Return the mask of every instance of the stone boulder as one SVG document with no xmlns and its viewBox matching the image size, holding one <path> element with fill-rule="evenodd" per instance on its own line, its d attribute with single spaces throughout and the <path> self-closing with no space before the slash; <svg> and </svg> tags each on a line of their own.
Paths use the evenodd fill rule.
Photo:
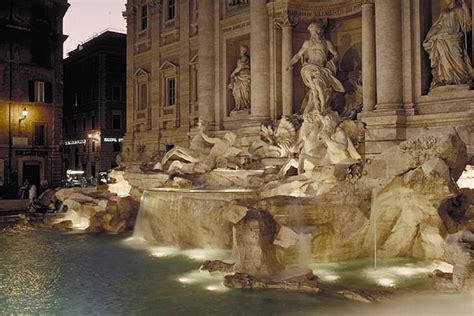
<svg viewBox="0 0 474 316">
<path fill-rule="evenodd" d="M 447 236 L 442 259 L 449 263 L 453 264 L 452 283 L 457 290 L 463 290 L 470 291 L 474 290 L 474 234 L 470 231 L 461 231 Z"/>
<path fill-rule="evenodd" d="M 234 247 L 236 258 L 235 271 L 242 273 L 253 275 L 272 275 L 281 271 L 285 268 L 277 259 L 275 247 L 273 243 L 277 230 L 277 224 L 271 215 L 267 212 L 259 210 L 249 210 L 244 218 L 233 227 Z"/>
<path fill-rule="evenodd" d="M 438 136 L 423 136 L 410 139 L 390 148 L 381 154 L 368 165 L 366 167 L 369 177 L 376 179 L 388 179 L 414 169 L 422 165 L 428 161 L 437 158 L 443 161 L 449 169 L 451 175 L 455 181 L 461 176 L 468 161 L 468 158 L 466 146 L 458 134 L 454 133 L 448 135 Z"/>
<path fill-rule="evenodd" d="M 72 230 L 73 228 L 73 222 L 70 220 L 65 220 L 58 223 L 52 225 L 52 229 L 53 228 L 60 231 L 65 231 Z"/>
<path fill-rule="evenodd" d="M 296 263 L 300 249 L 298 232 L 303 231 L 311 234 L 310 243 L 311 260 L 316 261 L 331 262 L 355 259 L 365 255 L 362 245 L 368 232 L 370 208 L 370 189 L 362 185 L 350 183 L 349 181 L 342 181 L 330 191 L 324 194 L 312 197 L 302 198 L 279 196 L 263 199 L 256 204 L 257 208 L 267 210 L 279 225 L 278 231 L 274 243 L 277 247 L 278 259 L 286 264 Z"/>
<path fill-rule="evenodd" d="M 105 212 L 95 212 L 90 218 L 90 224 L 87 231 L 114 233 L 120 233 L 132 230 L 134 226 L 139 207 L 138 203 L 130 197 L 122 198 L 108 200 L 107 202 Z"/>
<path fill-rule="evenodd" d="M 378 254 L 382 257 L 390 258 L 397 257 L 412 257 L 420 259 L 436 259 L 441 257 L 444 247 L 445 226 L 439 212 L 442 205 L 459 193 L 451 175 L 452 169 L 440 158 L 435 157 L 427 160 L 419 166 L 408 170 L 391 178 L 374 191 L 371 212 L 371 222 L 365 246 L 368 252 L 372 252 L 376 232 Z"/>
<path fill-rule="evenodd" d="M 234 264 L 227 263 L 219 260 L 215 260 L 213 261 L 207 260 L 201 265 L 200 270 L 203 271 L 207 271 L 211 273 L 214 272 L 219 272 L 230 273 L 234 271 Z"/>
<path fill-rule="evenodd" d="M 224 278 L 224 285 L 229 288 L 248 289 L 274 289 L 295 292 L 316 293 L 320 292 L 319 282 L 316 276 L 315 277 L 311 271 L 309 273 L 305 273 L 301 275 L 298 275 L 294 278 L 287 278 L 284 280 L 277 280 L 274 278 L 264 278 L 258 277 L 244 273 L 236 273 L 232 275 L 226 275 Z"/>
</svg>

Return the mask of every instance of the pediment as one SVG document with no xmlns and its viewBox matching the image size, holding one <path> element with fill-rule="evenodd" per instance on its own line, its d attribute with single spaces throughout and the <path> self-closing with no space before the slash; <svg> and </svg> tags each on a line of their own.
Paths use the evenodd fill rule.
<svg viewBox="0 0 474 316">
<path fill-rule="evenodd" d="M 143 68 L 139 68 L 135 71 L 134 76 L 135 78 L 142 77 L 149 77 L 150 75 L 150 73 L 144 69 Z"/>
<path fill-rule="evenodd" d="M 160 71 L 175 70 L 177 71 L 178 67 L 177 65 L 169 61 L 165 61 L 160 67 L 159 69 Z"/>
</svg>

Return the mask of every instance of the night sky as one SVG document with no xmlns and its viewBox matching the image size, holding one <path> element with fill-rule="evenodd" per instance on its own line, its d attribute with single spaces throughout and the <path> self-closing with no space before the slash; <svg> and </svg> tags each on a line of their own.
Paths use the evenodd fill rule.
<svg viewBox="0 0 474 316">
<path fill-rule="evenodd" d="M 64 34 L 69 36 L 64 45 L 64 51 L 65 55 L 70 51 L 76 48 L 78 44 L 82 43 L 96 34 L 108 28 L 119 30 L 125 32 L 126 28 L 125 20 L 122 16 L 122 10 L 124 12 L 126 0 L 69 0 L 70 6 L 64 19 Z"/>
</svg>

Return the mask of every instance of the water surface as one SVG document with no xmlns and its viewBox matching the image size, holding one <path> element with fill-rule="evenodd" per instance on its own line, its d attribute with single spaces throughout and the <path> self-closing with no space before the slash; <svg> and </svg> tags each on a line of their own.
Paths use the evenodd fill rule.
<svg viewBox="0 0 474 316">
<path fill-rule="evenodd" d="M 197 271 L 200 264 L 201 252 L 188 252 L 186 256 L 157 247 L 142 248 L 131 245 L 124 236 L 92 234 L 66 234 L 44 231 L 13 231 L 9 229 L 0 229 L 0 314 L 37 314 L 82 315 L 86 314 L 103 315 L 245 315 L 364 315 L 371 313 L 389 315 L 419 313 L 413 306 L 417 304 L 426 311 L 430 309 L 438 313 L 444 309 L 452 314 L 470 314 L 473 303 L 464 295 L 440 295 L 428 294 L 403 296 L 387 303 L 378 303 L 369 305 L 344 300 L 334 297 L 272 291 L 228 290 L 221 285 L 222 275 L 211 276 L 207 273 Z M 334 282 L 330 275 L 338 275 L 351 281 L 366 268 L 365 263 L 351 264 L 352 270 L 340 265 L 320 265 L 313 267 L 327 278 L 327 282 Z M 398 303 L 398 299 L 412 302 L 409 310 L 405 303 Z M 437 307 L 433 302 L 441 302 Z M 358 271 L 357 265 L 363 265 Z"/>
</svg>

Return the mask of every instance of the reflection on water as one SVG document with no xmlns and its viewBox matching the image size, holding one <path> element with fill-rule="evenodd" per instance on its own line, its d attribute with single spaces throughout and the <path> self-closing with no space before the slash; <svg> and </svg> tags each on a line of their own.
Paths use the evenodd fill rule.
<svg viewBox="0 0 474 316">
<path fill-rule="evenodd" d="M 120 236 L 77 234 L 64 234 L 40 231 L 20 231 L 0 230 L 0 314 L 49 314 L 72 315 L 94 314 L 105 315 L 130 314 L 178 315 L 183 314 L 201 315 L 205 314 L 234 315 L 328 315 L 362 315 L 373 314 L 396 315 L 402 312 L 406 315 L 411 314 L 405 301 L 415 306 L 428 308 L 442 314 L 469 314 L 469 300 L 463 295 L 437 295 L 400 297 L 390 302 L 366 305 L 328 296 L 269 291 L 231 290 L 222 286 L 223 273 L 210 274 L 198 270 L 201 256 L 216 253 L 200 250 L 173 253 L 169 256 L 156 256 L 151 249 L 131 246 L 125 238 Z M 363 261 L 344 264 L 311 266 L 324 282 L 360 282 L 354 279 L 356 275 L 362 275 L 367 265 Z M 401 264 L 387 266 L 385 271 L 381 266 L 382 277 L 390 278 L 395 276 L 398 288 L 400 279 L 398 274 L 407 274 L 406 279 L 422 276 L 422 267 L 406 262 Z M 403 267 L 390 271 L 390 267 Z"/>
</svg>

